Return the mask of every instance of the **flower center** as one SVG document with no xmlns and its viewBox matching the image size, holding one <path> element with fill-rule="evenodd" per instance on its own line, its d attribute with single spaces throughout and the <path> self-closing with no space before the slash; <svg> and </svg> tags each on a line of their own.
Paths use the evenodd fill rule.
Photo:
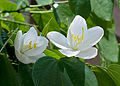
<svg viewBox="0 0 120 86">
<path fill-rule="evenodd" d="M 30 49 L 36 48 L 36 44 L 37 45 L 35 42 L 32 46 L 32 41 L 30 41 L 28 46 L 26 50 L 21 50 L 21 54 L 22 52 L 23 54 L 27 51 L 32 50 Z"/>
<path fill-rule="evenodd" d="M 80 45 L 80 43 L 83 39 L 84 32 L 84 28 L 82 26 L 82 34 L 79 38 L 79 35 L 75 36 L 77 35 L 72 34 L 72 38 L 74 41 L 74 45 L 73 49 L 76 50 L 78 45 L 79 43 Z"/>
</svg>

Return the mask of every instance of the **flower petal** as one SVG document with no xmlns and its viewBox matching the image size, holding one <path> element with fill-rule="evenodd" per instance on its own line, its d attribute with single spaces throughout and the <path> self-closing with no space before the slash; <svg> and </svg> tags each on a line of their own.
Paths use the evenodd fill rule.
<svg viewBox="0 0 120 86">
<path fill-rule="evenodd" d="M 82 51 L 77 55 L 75 56 L 83 59 L 91 59 L 96 57 L 97 55 L 97 49 L 93 47 L 91 48 L 90 48 L 84 51 Z"/>
<path fill-rule="evenodd" d="M 63 49 L 65 50 L 59 50 L 62 54 L 69 57 L 75 56 L 81 51 L 76 51 L 68 49 Z"/>
<path fill-rule="evenodd" d="M 34 63 L 36 62 L 36 60 L 44 56 L 46 55 L 43 53 L 38 54 L 40 55 L 34 56 L 28 56 L 24 54 L 22 54 L 16 50 L 15 51 L 15 52 L 17 59 L 21 62 L 25 64 Z"/>
<path fill-rule="evenodd" d="M 29 31 L 28 32 L 24 34 L 24 45 L 28 45 L 31 40 L 33 42 L 37 40 L 37 33 L 34 27 L 31 27 Z"/>
<path fill-rule="evenodd" d="M 59 32 L 51 31 L 53 32 L 49 32 L 47 35 L 48 39 L 54 44 L 58 47 L 62 49 L 68 49 L 69 48 L 66 37 L 60 33 Z"/>
<path fill-rule="evenodd" d="M 32 48 L 31 50 L 25 52 L 24 54 L 28 55 L 29 56 L 35 56 L 40 54 L 41 53 L 47 48 L 48 44 L 48 40 L 44 37 L 38 36 L 37 38 L 36 45 L 37 43 L 36 48 Z"/>
<path fill-rule="evenodd" d="M 76 35 L 76 38 L 78 34 L 79 38 L 82 36 L 82 33 L 84 38 L 84 33 L 85 33 L 87 29 L 87 25 L 85 19 L 78 15 L 77 15 L 72 22 L 69 28 L 67 36 L 67 40 L 70 46 L 74 46 L 73 43 L 74 45 L 74 41 L 72 39 L 72 33 L 74 38 Z"/>
<path fill-rule="evenodd" d="M 20 48 L 21 43 L 22 39 L 22 35 L 23 37 L 22 32 L 23 31 L 18 31 L 16 37 L 14 41 L 14 45 L 15 49 L 19 50 Z"/>
<path fill-rule="evenodd" d="M 97 44 L 103 36 L 104 32 L 102 28 L 98 26 L 91 28 L 87 30 L 86 35 L 84 39 L 84 42 L 81 44 L 80 49 L 83 50 L 87 49 Z"/>
</svg>

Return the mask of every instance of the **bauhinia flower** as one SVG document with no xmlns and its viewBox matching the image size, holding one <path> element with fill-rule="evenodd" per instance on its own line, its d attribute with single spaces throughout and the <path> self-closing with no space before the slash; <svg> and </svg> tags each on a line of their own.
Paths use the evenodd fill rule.
<svg viewBox="0 0 120 86">
<path fill-rule="evenodd" d="M 48 41 L 45 37 L 39 36 L 37 34 L 36 29 L 35 31 L 34 27 L 31 27 L 29 31 L 26 33 L 22 35 L 22 31 L 18 31 L 18 32 L 15 39 L 14 43 L 15 51 L 16 56 L 18 60 L 25 64 L 32 63 L 33 63 L 39 58 L 45 56 L 43 52 L 46 48 L 48 45 Z"/>
<path fill-rule="evenodd" d="M 67 39 L 65 36 L 58 32 L 53 31 L 48 33 L 47 36 L 52 43 L 58 47 L 62 49 L 58 50 L 63 54 L 69 57 L 76 56 L 74 57 L 79 57 L 85 59 L 89 59 L 94 58 L 97 54 L 97 49 L 94 47 L 93 46 L 97 44 L 100 40 L 102 37 L 104 33 L 103 29 L 102 28 L 98 26 L 88 29 L 87 30 L 87 25 L 85 19 L 78 15 L 77 15 L 72 22 L 68 30 L 67 37 Z"/>
</svg>

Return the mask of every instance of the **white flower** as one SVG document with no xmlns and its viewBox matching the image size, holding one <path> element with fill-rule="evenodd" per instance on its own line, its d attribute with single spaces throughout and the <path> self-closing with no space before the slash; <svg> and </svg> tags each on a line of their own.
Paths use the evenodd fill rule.
<svg viewBox="0 0 120 86">
<path fill-rule="evenodd" d="M 102 37 L 104 33 L 103 29 L 102 28 L 98 26 L 88 29 L 87 30 L 87 25 L 85 19 L 78 15 L 74 18 L 74 19 L 70 26 L 68 31 L 67 38 L 65 36 L 58 32 L 52 31 L 54 32 L 49 32 L 47 35 L 47 36 L 51 42 L 57 46 L 58 47 L 62 49 L 58 50 L 63 54 L 69 57 L 73 56 L 78 57 L 85 59 L 89 59 L 94 58 L 97 54 L 97 49 L 95 47 L 91 47 L 97 44 L 100 40 Z"/>
<path fill-rule="evenodd" d="M 33 63 L 39 58 L 45 56 L 42 52 L 45 50 L 48 45 L 48 41 L 45 37 L 39 36 L 37 34 L 36 29 L 35 31 L 34 27 L 31 27 L 29 31 L 26 33 L 22 35 L 22 31 L 18 31 L 18 32 L 17 34 L 14 42 L 15 50 L 16 58 L 17 56 L 18 60 L 25 64 L 32 63 Z"/>
</svg>

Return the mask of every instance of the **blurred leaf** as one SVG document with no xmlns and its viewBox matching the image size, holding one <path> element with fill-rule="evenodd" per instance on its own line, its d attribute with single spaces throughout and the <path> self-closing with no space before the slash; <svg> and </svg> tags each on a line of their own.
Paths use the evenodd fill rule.
<svg viewBox="0 0 120 86">
<path fill-rule="evenodd" d="M 5 57 L 7 56 L 0 55 L 0 86 L 23 86 L 19 84 L 21 83 L 20 82 L 18 78 L 18 75 L 10 63 L 9 63 L 7 58 Z"/>
<path fill-rule="evenodd" d="M 100 18 L 104 19 L 102 20 L 111 21 L 112 20 L 112 16 L 113 12 L 114 1 L 112 0 L 91 0 L 91 8 L 94 13 Z"/>
<path fill-rule="evenodd" d="M 9 38 L 7 33 L 4 31 L 0 29 L 0 51 L 1 49 L 7 40 Z"/>
<path fill-rule="evenodd" d="M 69 77 L 60 71 L 59 66 L 57 63 L 57 60 L 54 58 L 46 56 L 46 57 L 41 58 L 38 60 L 37 61 L 34 66 L 33 71 L 33 80 L 35 84 L 35 86 L 74 86 L 71 84 L 71 80 L 70 82 Z"/>
<path fill-rule="evenodd" d="M 39 3 L 37 4 L 41 6 L 46 5 L 52 4 L 52 1 L 54 0 L 36 0 L 37 3 Z"/>
<path fill-rule="evenodd" d="M 120 9 L 120 0 L 118 0 L 118 5 Z"/>
<path fill-rule="evenodd" d="M 46 49 L 44 52 L 45 55 L 48 56 L 56 58 L 56 59 L 60 59 L 61 57 L 56 53 L 50 50 Z"/>
<path fill-rule="evenodd" d="M 115 27 L 115 25 L 113 19 L 111 20 L 113 21 L 107 21 L 103 20 L 95 15 L 94 13 L 90 13 L 92 14 L 88 17 L 87 22 L 88 28 L 90 28 L 96 26 L 100 26 L 104 29 L 105 33 L 106 36 L 107 34 L 107 30 L 109 29 L 114 31 Z"/>
<path fill-rule="evenodd" d="M 67 21 L 68 22 L 69 26 L 72 21 L 75 15 L 74 15 L 68 5 L 64 4 L 60 4 L 57 8 L 56 10 L 59 18 L 60 18 L 60 21 L 67 25 Z"/>
<path fill-rule="evenodd" d="M 16 11 L 17 9 L 17 5 L 11 2 L 12 1 L 4 0 L 0 0 L 0 7 L 1 11 Z"/>
<path fill-rule="evenodd" d="M 45 26 L 42 31 L 42 35 L 45 36 L 47 36 L 48 30 L 50 28 L 48 28 L 50 24 L 51 20 L 52 22 L 53 17 L 52 17 Z"/>
<path fill-rule="evenodd" d="M 95 66 L 97 67 L 93 67 L 92 70 L 94 71 L 98 81 L 98 85 L 101 86 L 116 86 L 114 81 L 113 80 L 106 71 L 107 70 L 105 70 L 102 68 Z"/>
<path fill-rule="evenodd" d="M 101 53 L 102 57 L 104 57 L 105 60 L 112 62 L 118 62 L 118 52 L 119 54 L 118 44 L 115 36 L 113 32 L 109 30 L 108 33 L 108 37 L 106 37 L 104 36 L 103 38 L 99 43 L 100 55 Z"/>
<path fill-rule="evenodd" d="M 19 67 L 18 72 L 19 73 L 22 84 L 22 86 L 34 86 L 33 80 L 32 79 L 30 67 L 28 65 L 21 63 L 19 63 L 19 65 L 18 69 Z"/>
<path fill-rule="evenodd" d="M 85 18 L 87 18 L 89 15 L 91 11 L 90 0 L 68 0 L 69 2 L 70 7 L 74 14 L 76 15 L 80 15 Z"/>
<path fill-rule="evenodd" d="M 29 6 L 29 4 L 28 0 L 14 0 L 17 5 L 17 9 L 23 8 Z"/>
<path fill-rule="evenodd" d="M 116 85 L 114 86 L 120 86 L 120 80 L 119 82 L 120 78 L 120 65 L 114 64 L 112 65 L 110 65 L 107 70 L 110 76 L 111 76 L 114 81 Z"/>
<path fill-rule="evenodd" d="M 35 21 L 37 25 L 38 24 L 39 25 L 41 32 L 43 29 L 50 20 L 52 17 L 52 19 L 47 28 L 48 28 L 48 32 L 51 31 L 60 31 L 60 29 L 54 17 L 54 16 L 53 12 L 49 12 L 51 13 L 45 13 L 37 14 L 33 14 L 32 17 Z"/>
<path fill-rule="evenodd" d="M 12 14 L 12 15 L 15 21 L 19 21 L 24 22 L 25 21 L 24 16 L 20 13 L 15 12 L 13 13 Z"/>
<path fill-rule="evenodd" d="M 15 31 L 14 29 L 14 31 L 5 42 L 1 48 L 0 49 L 0 54 L 2 51 L 5 47 L 11 38 L 15 33 L 18 29 L 17 27 Z M 2 40 L 3 40 L 3 39 L 2 38 Z"/>
</svg>

